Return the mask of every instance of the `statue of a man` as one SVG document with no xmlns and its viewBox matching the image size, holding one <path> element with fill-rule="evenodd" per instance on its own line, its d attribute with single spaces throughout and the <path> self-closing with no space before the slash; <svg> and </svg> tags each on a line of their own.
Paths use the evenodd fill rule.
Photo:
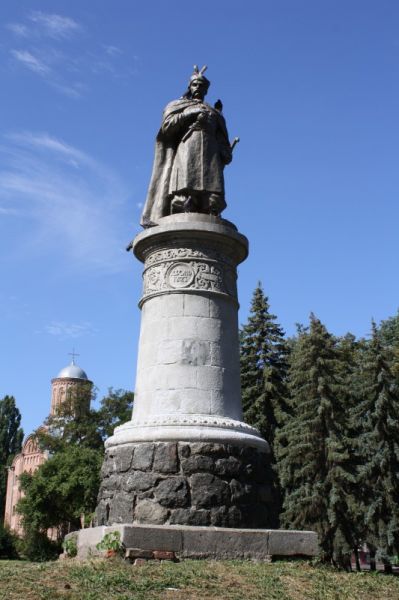
<svg viewBox="0 0 399 600">
<path fill-rule="evenodd" d="M 193 74 L 190 79 L 188 90 L 181 98 L 168 104 L 164 110 L 162 124 L 156 139 L 156 148 L 152 175 L 141 223 L 143 227 L 150 227 L 157 224 L 159 218 L 178 212 L 198 212 L 219 215 L 226 206 L 225 200 L 223 171 L 225 165 L 232 161 L 232 150 L 228 137 L 225 120 L 221 113 L 222 105 L 219 100 L 212 108 L 204 99 L 211 82 L 204 76 L 205 66 L 200 71 L 195 65 Z"/>
</svg>

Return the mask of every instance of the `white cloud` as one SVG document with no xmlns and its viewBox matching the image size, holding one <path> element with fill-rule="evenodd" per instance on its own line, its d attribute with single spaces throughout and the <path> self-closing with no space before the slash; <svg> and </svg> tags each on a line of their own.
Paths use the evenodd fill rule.
<svg viewBox="0 0 399 600">
<path fill-rule="evenodd" d="M 16 35 L 21 37 L 25 37 L 29 35 L 29 31 L 27 26 L 23 24 L 19 23 L 10 23 L 6 25 L 6 28 Z"/>
<path fill-rule="evenodd" d="M 15 209 L 7 207 L 1 207 L 0 205 L 0 214 L 3 215 L 18 215 L 18 211 Z"/>
<path fill-rule="evenodd" d="M 105 51 L 109 56 L 118 56 L 122 54 L 123 54 L 123 50 L 116 46 L 112 45 L 104 45 Z"/>
<path fill-rule="evenodd" d="M 47 65 L 34 55 L 30 52 L 26 50 L 18 50 L 12 49 L 11 53 L 14 57 L 17 60 L 21 63 L 27 68 L 36 73 L 42 76 L 49 74 L 51 70 Z"/>
<path fill-rule="evenodd" d="M 34 54 L 28 50 L 20 50 L 12 49 L 10 52 L 15 59 L 26 68 L 43 78 L 47 84 L 62 94 L 75 99 L 80 98 L 84 92 L 88 89 L 86 85 L 80 82 L 69 82 L 64 81 L 60 72 L 60 64 L 65 60 L 64 56 L 58 53 L 42 52 L 40 53 L 46 56 L 46 60 L 38 56 L 39 50 Z M 56 68 L 52 69 L 49 63 L 53 63 Z"/>
<path fill-rule="evenodd" d="M 29 17 L 31 21 L 39 26 L 45 34 L 54 39 L 65 39 L 81 30 L 81 25 L 71 18 L 66 16 L 55 14 L 50 14 L 39 11 L 34 11 Z"/>
<path fill-rule="evenodd" d="M 76 338 L 81 337 L 85 335 L 90 335 L 96 332 L 91 323 L 87 322 L 81 323 L 75 323 L 69 324 L 65 322 L 61 321 L 52 321 L 49 325 L 45 326 L 45 332 L 61 339 L 65 339 Z"/>
<path fill-rule="evenodd" d="M 18 48 L 8 47 L 15 62 L 39 76 L 48 85 L 59 93 L 72 99 L 78 99 L 88 92 L 91 78 L 108 76 L 118 80 L 129 78 L 136 75 L 140 69 L 140 61 L 138 56 L 126 54 L 123 49 L 115 45 L 105 43 L 93 46 L 90 42 L 90 38 L 86 35 L 80 40 L 81 44 L 76 44 L 75 40 L 71 40 L 72 36 L 80 31 L 85 32 L 84 27 L 69 16 L 46 13 L 42 11 L 34 11 L 26 16 L 23 22 L 8 23 L 5 27 L 18 39 Z"/>
<path fill-rule="evenodd" d="M 16 134 L 9 134 L 0 148 L 0 211 L 12 218 L 26 219 L 30 223 L 22 245 L 14 239 L 14 254 L 29 252 L 35 256 L 50 253 L 63 259 L 66 268 L 70 270 L 90 269 L 113 272 L 127 267 L 123 250 L 128 236 L 126 231 L 125 200 L 129 195 L 122 181 L 114 171 L 79 149 L 47 133 L 24 132 Z"/>
<path fill-rule="evenodd" d="M 9 48 L 14 60 L 42 78 L 46 83 L 58 92 L 73 99 L 78 99 L 88 91 L 90 78 L 95 76 L 104 78 L 104 75 L 120 80 L 134 76 L 139 72 L 140 60 L 136 55 L 131 56 L 117 45 L 105 43 L 93 46 L 90 42 L 90 38 L 86 35 L 79 41 L 86 43 L 82 51 L 82 45 L 71 41 L 72 36 L 79 32 L 85 32 L 84 27 L 70 16 L 34 11 L 27 15 L 22 22 L 12 22 L 4 25 L 18 40 L 19 48 Z"/>
<path fill-rule="evenodd" d="M 84 85 L 79 82 L 69 85 L 61 83 L 57 81 L 52 80 L 47 82 L 55 89 L 59 92 L 71 98 L 76 99 L 80 98 L 82 95 L 88 88 Z"/>
<path fill-rule="evenodd" d="M 27 131 L 27 132 L 7 134 L 5 137 L 10 140 L 18 144 L 30 147 L 43 149 L 72 158 L 79 162 L 82 161 L 87 162 L 91 161 L 88 155 L 66 143 L 46 133 L 35 133 Z"/>
</svg>

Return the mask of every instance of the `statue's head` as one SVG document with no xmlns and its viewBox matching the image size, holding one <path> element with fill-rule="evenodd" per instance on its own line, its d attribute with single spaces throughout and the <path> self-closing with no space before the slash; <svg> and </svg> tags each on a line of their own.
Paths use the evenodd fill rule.
<svg viewBox="0 0 399 600">
<path fill-rule="evenodd" d="M 185 98 L 203 99 L 207 93 L 210 83 L 210 81 L 203 75 L 208 66 L 203 66 L 201 70 L 199 70 L 197 65 L 194 65 L 194 72 L 190 78 L 189 85 L 187 91 L 184 95 Z"/>
</svg>

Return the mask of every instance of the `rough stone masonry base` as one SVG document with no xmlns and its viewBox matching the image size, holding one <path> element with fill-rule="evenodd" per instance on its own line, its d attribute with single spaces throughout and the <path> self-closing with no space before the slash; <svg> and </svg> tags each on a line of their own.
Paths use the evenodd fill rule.
<svg viewBox="0 0 399 600">
<path fill-rule="evenodd" d="M 78 531 L 78 558 L 82 559 L 102 553 L 95 548 L 106 534 L 112 531 L 120 531 L 121 541 L 126 549 L 132 548 L 143 551 L 160 551 L 173 553 L 178 558 L 242 559 L 266 560 L 272 557 L 310 557 L 318 554 L 317 534 L 310 531 L 268 530 L 264 529 L 240 529 L 170 525 L 137 525 L 123 524 L 110 527 L 96 527 Z M 68 534 L 72 536 L 77 534 Z"/>
<path fill-rule="evenodd" d="M 111 525 L 121 523 L 155 524 L 257 528 L 274 526 L 272 509 L 273 501 L 270 487 L 269 454 L 254 448 L 203 442 L 157 442 L 149 443 L 145 442 L 116 446 L 107 449 L 102 469 L 102 478 L 96 514 L 96 525 Z"/>
</svg>

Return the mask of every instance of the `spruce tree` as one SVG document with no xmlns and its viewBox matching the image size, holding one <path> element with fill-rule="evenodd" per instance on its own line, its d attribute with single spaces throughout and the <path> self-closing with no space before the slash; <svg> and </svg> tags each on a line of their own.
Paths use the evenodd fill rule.
<svg viewBox="0 0 399 600">
<path fill-rule="evenodd" d="M 379 333 L 382 345 L 387 347 L 392 348 L 399 346 L 399 310 L 398 313 L 394 316 L 381 321 L 379 328 Z"/>
<path fill-rule="evenodd" d="M 286 379 L 288 367 L 287 362 L 288 349 L 284 337 L 284 331 L 276 321 L 277 317 L 269 312 L 269 303 L 259 282 L 253 294 L 248 322 L 240 329 L 240 356 L 243 411 L 246 422 L 258 428 L 264 438 L 272 445 L 276 428 L 282 417 L 282 413 L 287 409 L 286 397 L 287 397 Z"/>
<path fill-rule="evenodd" d="M 372 327 L 372 337 L 368 345 L 363 371 L 363 386 L 361 400 L 355 414 L 357 421 L 363 425 L 359 441 L 359 452 L 364 460 L 359 472 L 358 481 L 366 528 L 366 540 L 372 551 L 376 548 L 388 571 L 390 569 L 389 556 L 399 552 L 399 391 L 396 379 L 391 369 L 392 359 L 392 348 L 384 346 L 381 333 L 373 322 Z"/>
<path fill-rule="evenodd" d="M 278 518 L 281 508 L 281 490 L 279 485 L 275 462 L 274 441 L 276 428 L 282 423 L 287 406 L 287 397 L 286 379 L 288 367 L 287 362 L 288 349 L 284 339 L 284 332 L 276 320 L 276 316 L 270 313 L 268 299 L 259 283 L 253 295 L 248 321 L 242 328 L 240 332 L 240 346 L 241 380 L 244 418 L 246 422 L 256 427 L 268 442 L 271 450 L 270 460 L 271 468 L 269 475 L 271 483 L 274 513 L 271 517 L 271 526 L 279 526 Z"/>
<path fill-rule="evenodd" d="M 382 321 L 379 327 L 379 333 L 382 345 L 389 351 L 387 358 L 390 364 L 392 372 L 396 380 L 398 386 L 399 384 L 399 312 L 394 316 Z"/>
<path fill-rule="evenodd" d="M 361 423 L 356 413 L 358 404 L 361 397 L 361 391 L 363 383 L 362 372 L 363 359 L 367 342 L 363 339 L 358 340 L 349 333 L 337 340 L 337 346 L 340 362 L 339 370 L 342 389 L 341 398 L 345 412 L 344 422 L 345 426 L 345 446 L 348 452 L 348 459 L 345 464 L 352 476 L 346 478 L 343 484 L 343 489 L 349 508 L 351 523 L 351 537 L 353 541 L 353 551 L 355 556 L 357 571 L 361 570 L 359 555 L 359 550 L 365 538 L 365 530 L 364 515 L 362 509 L 362 501 L 360 489 L 358 483 L 358 472 L 362 462 L 359 440 L 359 436 L 361 432 Z"/>
<path fill-rule="evenodd" d="M 294 347 L 289 374 L 289 387 L 291 394 L 291 413 L 283 427 L 277 434 L 276 445 L 280 479 L 285 495 L 282 518 L 283 525 L 290 528 L 313 529 L 318 533 L 323 558 L 345 565 L 355 543 L 352 530 L 351 509 L 352 502 L 348 495 L 354 484 L 355 479 L 350 454 L 350 444 L 347 437 L 345 404 L 343 397 L 342 365 L 336 342 L 319 320 L 311 314 L 309 330 L 303 329 Z"/>
</svg>

